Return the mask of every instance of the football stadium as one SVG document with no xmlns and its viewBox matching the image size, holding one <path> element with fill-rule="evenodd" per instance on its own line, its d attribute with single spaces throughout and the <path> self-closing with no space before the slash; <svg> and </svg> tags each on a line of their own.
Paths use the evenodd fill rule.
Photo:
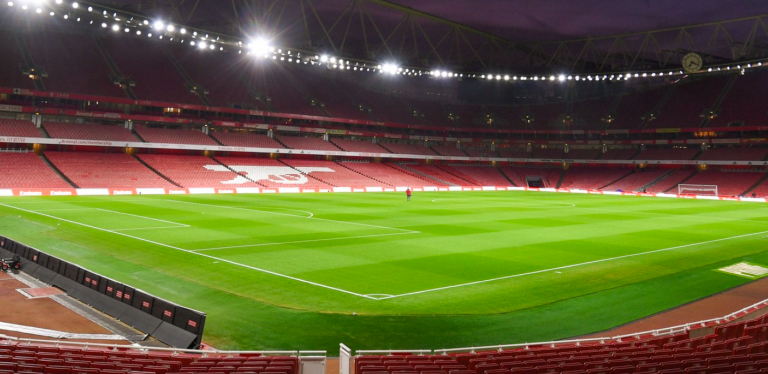
<svg viewBox="0 0 768 374">
<path fill-rule="evenodd" d="M 11 0 L 0 5 L 0 374 L 236 373 L 241 374 L 703 374 L 768 372 L 768 266 L 768 2 L 755 0 L 716 1 L 500 0 Z"/>
</svg>

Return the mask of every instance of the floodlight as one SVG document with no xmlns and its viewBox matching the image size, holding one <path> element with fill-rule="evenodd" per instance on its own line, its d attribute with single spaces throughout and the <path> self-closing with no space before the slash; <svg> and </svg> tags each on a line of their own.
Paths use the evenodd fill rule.
<svg viewBox="0 0 768 374">
<path fill-rule="evenodd" d="M 79 8 L 79 4 L 77 2 L 73 2 L 72 5 L 72 7 L 76 9 Z"/>
<path fill-rule="evenodd" d="M 203 41 L 199 43 L 200 48 L 203 49 L 207 47 L 207 43 Z"/>
<path fill-rule="evenodd" d="M 115 24 L 115 25 L 112 26 L 112 30 L 114 31 L 118 31 L 120 28 L 120 26 Z"/>
<path fill-rule="evenodd" d="M 155 21 L 153 25 L 153 28 L 159 31 L 161 31 L 165 28 L 165 24 L 162 21 L 158 20 L 159 21 Z"/>
<path fill-rule="evenodd" d="M 101 26 L 102 28 L 106 28 L 108 25 L 106 23 L 102 23 Z"/>
<path fill-rule="evenodd" d="M 169 24 L 168 26 L 167 24 L 166 30 L 170 32 L 172 32 L 176 29 L 175 28 L 174 26 Z"/>
<path fill-rule="evenodd" d="M 565 75 L 561 75 L 563 74 L 559 75 L 558 74 L 557 80 L 558 78 L 558 81 L 562 82 L 566 80 L 566 79 Z"/>
<path fill-rule="evenodd" d="M 9 0 L 8 5 L 10 7 L 14 6 L 14 4 L 11 0 L 10 2 Z"/>
<path fill-rule="evenodd" d="M 187 32 L 185 28 L 182 28 L 178 31 L 183 35 L 187 33 L 185 32 Z"/>
<path fill-rule="evenodd" d="M 329 58 L 327 55 L 323 55 L 320 57 L 320 61 L 322 62 L 326 62 L 330 59 Z"/>
</svg>

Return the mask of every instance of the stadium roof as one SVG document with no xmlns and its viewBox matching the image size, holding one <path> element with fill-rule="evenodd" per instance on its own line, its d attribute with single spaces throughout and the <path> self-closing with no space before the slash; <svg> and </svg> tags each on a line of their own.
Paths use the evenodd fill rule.
<svg viewBox="0 0 768 374">
<path fill-rule="evenodd" d="M 354 59 L 381 62 L 394 61 L 397 65 L 423 68 L 520 73 L 587 71 L 612 72 L 663 69 L 671 66 L 678 67 L 683 56 L 689 52 L 699 52 L 708 65 L 752 60 L 768 56 L 768 2 L 761 0 L 698 0 L 592 0 L 584 1 L 562 0 L 209 0 L 87 0 L 82 3 L 96 4 L 131 13 L 199 29 L 242 38 L 265 37 L 277 45 Z"/>
</svg>

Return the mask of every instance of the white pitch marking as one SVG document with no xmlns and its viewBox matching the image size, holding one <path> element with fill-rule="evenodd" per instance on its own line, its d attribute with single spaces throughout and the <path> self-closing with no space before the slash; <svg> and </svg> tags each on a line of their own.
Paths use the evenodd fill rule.
<svg viewBox="0 0 768 374">
<path fill-rule="evenodd" d="M 114 231 L 128 231 L 141 230 L 162 229 L 184 228 L 186 228 L 191 227 L 187 225 L 188 226 L 173 226 L 153 227 L 145 227 L 137 228 L 117 229 L 112 230 Z"/>
<path fill-rule="evenodd" d="M 132 214 L 121 212 L 103 209 L 99 208 L 94 208 L 97 210 L 108 212 L 125 215 L 152 220 L 160 222 L 168 223 L 180 226 L 181 227 L 191 227 L 188 225 L 175 222 L 158 219 L 149 217 Z"/>
<path fill-rule="evenodd" d="M 378 234 L 347 237 L 332 238 L 316 239 L 296 241 L 283 242 L 263 243 L 256 244 L 244 245 L 221 247 L 208 248 L 193 250 L 190 251 L 196 252 L 212 250 L 227 249 L 242 248 L 255 247 L 275 245 L 279 245 L 301 243 L 313 242 L 328 241 L 343 240 L 361 238 L 366 238 L 387 236 L 415 234 L 421 232 L 404 232 L 400 233 Z"/>
<path fill-rule="evenodd" d="M 251 266 L 209 255 L 195 252 L 181 248 L 130 235 L 120 232 L 106 229 L 45 214 L 6 204 L 0 203 L 0 206 L 4 206 L 10 208 L 51 218 L 63 221 L 97 230 L 107 232 L 145 242 L 199 256 L 231 264 L 237 266 L 277 276 L 312 285 L 372 300 L 378 300 L 369 296 L 338 288 L 298 278 Z"/>
<path fill-rule="evenodd" d="M 404 231 L 412 233 L 420 233 L 419 231 L 397 228 L 382 226 L 353 222 L 334 220 L 321 218 L 300 216 L 295 215 L 261 210 L 244 208 L 235 207 L 223 206 L 212 204 L 199 203 L 195 202 L 190 202 L 175 200 L 163 200 L 166 201 L 170 201 L 182 203 L 201 205 L 206 206 L 210 206 L 220 208 L 240 210 L 249 211 L 254 211 L 287 216 L 300 218 L 304 218 L 323 221 L 363 226 L 394 230 Z"/>
<path fill-rule="evenodd" d="M 58 211 L 78 211 L 87 210 L 91 210 L 94 208 L 67 208 L 65 209 L 40 209 L 36 210 L 39 212 Z"/>
<path fill-rule="evenodd" d="M 620 256 L 581 263 L 574 264 L 524 273 L 484 280 L 471 282 L 425 290 L 406 293 L 378 299 L 376 300 L 382 300 L 443 290 L 479 284 L 537 274 L 558 270 L 576 267 L 598 263 L 639 256 L 666 251 L 700 245 L 729 240 L 768 233 L 768 230 L 754 233 L 724 238 L 701 242 L 672 247 L 650 251 Z"/>
<path fill-rule="evenodd" d="M 526 203 L 515 201 L 501 201 L 495 200 L 490 202 L 498 202 L 504 204 L 516 205 L 521 206 L 526 206 L 538 208 L 563 208 L 576 207 L 576 204 L 570 203 L 543 204 Z M 432 199 L 431 201 L 435 203 L 446 202 L 449 204 L 462 205 L 467 205 L 450 201 L 464 201 L 461 199 Z"/>
</svg>

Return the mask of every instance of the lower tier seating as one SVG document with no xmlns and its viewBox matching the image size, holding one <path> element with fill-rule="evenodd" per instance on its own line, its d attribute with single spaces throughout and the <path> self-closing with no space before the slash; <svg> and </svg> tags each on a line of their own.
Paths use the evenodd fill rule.
<svg viewBox="0 0 768 374">
<path fill-rule="evenodd" d="M 69 184 L 57 175 L 55 171 L 49 167 L 40 157 L 34 153 L 18 153 L 0 152 L 0 188 L 72 188 Z"/>
<path fill-rule="evenodd" d="M 201 156 L 160 155 L 154 154 L 139 154 L 138 157 L 155 170 L 182 187 L 189 188 L 232 187 L 259 187 L 259 185 L 244 179 L 229 169 L 210 158 Z"/>
<path fill-rule="evenodd" d="M 395 167 L 391 164 L 360 162 L 340 162 L 340 165 L 385 184 L 397 187 L 412 187 L 435 186 L 435 182 L 405 172 Z"/>
<path fill-rule="evenodd" d="M 287 187 L 318 188 L 331 188 L 332 186 L 318 179 L 319 174 L 331 173 L 325 167 L 315 168 L 311 166 L 299 168 L 295 168 L 283 162 L 277 160 L 264 158 L 234 157 L 216 157 L 216 160 L 226 165 L 241 175 L 240 179 L 254 181 L 260 186 L 272 188 Z"/>
<path fill-rule="evenodd" d="M 629 192 L 636 191 L 647 185 L 655 180 L 660 178 L 665 174 L 672 171 L 671 169 L 654 169 L 652 170 L 646 170 L 642 171 L 638 170 L 627 176 L 604 187 L 603 190 L 612 191 L 625 191 Z"/>
<path fill-rule="evenodd" d="M 481 186 L 512 186 L 511 182 L 505 178 L 498 168 L 487 166 L 476 166 L 454 165 L 438 165 L 438 167 L 448 172 L 461 178 L 472 182 L 473 184 Z"/>
<path fill-rule="evenodd" d="M 68 178 L 79 187 L 84 188 L 171 188 L 176 187 L 146 167 L 130 155 L 119 153 L 108 154 L 104 153 L 60 152 L 45 152 L 46 157 Z"/>
<path fill-rule="evenodd" d="M 138 142 L 139 140 L 129 130 L 122 126 L 118 125 L 86 124 L 55 122 L 46 122 L 42 125 L 52 138 L 69 139 L 97 140 L 127 142 Z"/>
<path fill-rule="evenodd" d="M 633 169 L 629 169 L 621 167 L 617 168 L 603 167 L 595 167 L 582 169 L 573 168 L 567 171 L 560 187 L 560 188 L 585 189 L 597 190 L 615 182 L 631 173 Z"/>
<path fill-rule="evenodd" d="M 304 160 L 298 160 L 284 159 L 284 163 L 300 171 L 307 171 L 311 177 L 333 186 L 340 187 L 390 187 L 390 185 L 385 184 L 353 171 L 334 162 L 330 161 Z M 317 172 L 308 172 L 311 170 L 324 170 L 329 170 L 326 172 L 319 171 Z"/>
</svg>

